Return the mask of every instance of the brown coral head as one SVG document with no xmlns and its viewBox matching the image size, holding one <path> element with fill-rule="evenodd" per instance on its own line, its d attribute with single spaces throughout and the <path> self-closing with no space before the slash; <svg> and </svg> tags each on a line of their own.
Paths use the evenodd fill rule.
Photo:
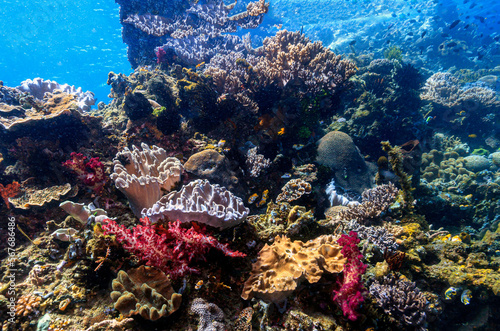
<svg viewBox="0 0 500 331">
<path fill-rule="evenodd" d="M 175 293 L 171 285 L 169 278 L 161 271 L 152 267 L 146 266 L 141 266 L 126 272 L 122 270 L 118 273 L 117 278 L 113 280 L 112 284 L 113 292 L 111 292 L 111 297 L 115 302 L 114 307 L 126 317 L 136 314 L 140 315 L 146 319 L 155 321 L 162 317 L 170 315 L 177 310 L 180 306 L 182 298 L 181 294 Z"/>
</svg>

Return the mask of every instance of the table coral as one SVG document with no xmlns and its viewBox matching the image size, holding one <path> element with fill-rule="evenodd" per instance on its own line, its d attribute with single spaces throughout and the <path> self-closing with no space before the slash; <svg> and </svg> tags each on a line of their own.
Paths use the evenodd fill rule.
<svg viewBox="0 0 500 331">
<path fill-rule="evenodd" d="M 277 236 L 272 245 L 265 245 L 259 253 L 258 260 L 253 264 L 251 275 L 245 283 L 241 297 L 246 300 L 255 296 L 276 303 L 281 303 L 292 293 L 302 280 L 307 279 L 309 283 L 317 283 L 324 272 L 333 273 L 339 273 L 343 270 L 346 260 L 340 252 L 341 247 L 335 243 L 337 238 L 331 235 L 324 235 L 305 243 L 301 241 L 292 241 L 284 236 Z"/>
<path fill-rule="evenodd" d="M 71 185 L 69 183 L 62 185 L 58 185 L 42 189 L 38 189 L 34 187 L 30 187 L 24 188 L 23 194 L 19 197 L 15 198 L 10 198 L 9 200 L 16 208 L 23 209 L 28 209 L 33 206 L 42 206 L 52 201 L 53 200 L 58 201 L 63 196 L 69 193 L 72 189 Z"/>
<path fill-rule="evenodd" d="M 174 292 L 169 279 L 163 272 L 154 268 L 145 266 L 141 266 L 137 268 L 126 271 L 120 270 L 116 279 L 112 281 L 113 292 L 111 292 L 111 297 L 115 302 L 114 307 L 122 313 L 126 317 L 137 314 L 141 315 L 143 318 L 154 321 L 162 317 L 167 316 L 179 309 L 183 297 L 179 294 Z"/>
</svg>

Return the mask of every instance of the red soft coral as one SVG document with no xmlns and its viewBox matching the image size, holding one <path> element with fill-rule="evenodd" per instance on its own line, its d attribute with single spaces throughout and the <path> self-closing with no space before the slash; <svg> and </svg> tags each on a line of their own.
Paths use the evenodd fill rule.
<svg viewBox="0 0 500 331">
<path fill-rule="evenodd" d="M 153 224 L 148 218 L 144 218 L 139 221 L 144 225 L 137 225 L 134 229 L 130 230 L 112 220 L 108 219 L 101 224 L 106 234 L 114 234 L 125 249 L 134 254 L 151 266 L 157 267 L 174 278 L 180 277 L 189 272 L 197 272 L 197 270 L 189 266 L 192 260 L 197 259 L 205 260 L 205 255 L 211 247 L 216 248 L 223 252 L 226 256 L 237 257 L 245 257 L 245 254 L 235 251 L 230 250 L 227 244 L 223 244 L 219 242 L 213 237 L 203 233 L 203 229 L 192 226 L 188 229 L 182 228 L 179 221 L 169 223 L 168 228 Z"/>
<path fill-rule="evenodd" d="M 361 262 L 363 255 L 361 254 L 357 245 L 360 241 L 356 232 L 351 231 L 348 235 L 342 234 L 337 243 L 342 246 L 341 253 L 347 260 L 343 273 L 343 282 L 339 281 L 340 287 L 338 291 L 334 291 L 334 295 L 333 300 L 339 304 L 345 316 L 346 316 L 353 321 L 357 319 L 358 315 L 356 311 L 357 307 L 365 300 L 362 294 L 365 290 L 361 278 L 361 276 L 365 273 L 367 266 Z"/>
<path fill-rule="evenodd" d="M 73 171 L 74 171 L 83 182 L 97 193 L 99 193 L 106 182 L 106 179 L 104 165 L 100 162 L 98 157 L 94 157 L 90 159 L 87 163 L 85 163 L 86 157 L 82 155 L 84 154 L 72 152 L 71 154 L 71 158 L 62 164 Z"/>
</svg>

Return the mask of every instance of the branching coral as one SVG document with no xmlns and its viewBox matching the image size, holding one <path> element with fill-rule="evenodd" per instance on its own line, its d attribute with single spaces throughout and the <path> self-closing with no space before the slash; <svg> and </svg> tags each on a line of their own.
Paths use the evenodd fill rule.
<svg viewBox="0 0 500 331">
<path fill-rule="evenodd" d="M 102 227 L 106 233 L 112 234 L 116 235 L 118 241 L 122 244 L 124 248 L 137 256 L 151 266 L 156 267 L 173 277 L 180 277 L 190 272 L 197 272 L 197 270 L 189 266 L 192 261 L 198 259 L 204 260 L 206 255 L 210 248 L 215 248 L 223 252 L 226 256 L 237 257 L 243 257 L 247 255 L 236 251 L 230 250 L 227 244 L 222 244 L 213 237 L 208 235 L 204 234 L 202 229 L 197 230 L 194 226 L 186 230 L 180 226 L 180 222 L 170 222 L 167 229 L 162 226 L 152 224 L 148 218 L 144 218 L 139 225 L 130 230 L 112 220 L 106 220 L 102 222 Z"/>
<path fill-rule="evenodd" d="M 426 313 L 428 309 L 427 300 L 423 294 L 416 286 L 415 283 L 397 279 L 392 275 L 384 277 L 382 284 L 377 280 L 370 285 L 369 291 L 371 295 L 375 297 L 379 306 L 383 308 L 386 313 L 389 314 L 405 326 L 421 327 L 425 325 L 426 321 Z"/>
<path fill-rule="evenodd" d="M 361 223 L 372 221 L 388 208 L 394 202 L 399 190 L 391 183 L 388 184 L 380 185 L 372 189 L 366 190 L 362 194 L 362 202 L 357 205 L 351 205 L 346 209 L 340 211 L 339 217 L 344 220 L 354 220 Z"/>
</svg>

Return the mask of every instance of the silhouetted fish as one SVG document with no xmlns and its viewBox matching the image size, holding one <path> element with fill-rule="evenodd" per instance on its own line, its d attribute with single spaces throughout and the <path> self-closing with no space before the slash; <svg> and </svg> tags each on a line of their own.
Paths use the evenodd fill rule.
<svg viewBox="0 0 500 331">
<path fill-rule="evenodd" d="M 449 29 L 452 29 L 458 25 L 461 21 L 462 20 L 455 20 L 449 27 Z"/>
<path fill-rule="evenodd" d="M 350 42 L 350 43 L 348 44 L 352 46 L 356 44 L 356 40 L 354 40 Z"/>
<path fill-rule="evenodd" d="M 484 23 L 486 19 L 485 17 L 479 16 L 475 16 L 473 17 L 477 19 L 482 23 Z"/>
<path fill-rule="evenodd" d="M 475 3 L 471 4 L 472 5 L 468 8 L 471 9 L 473 8 L 478 4 Z"/>
<path fill-rule="evenodd" d="M 396 17 L 397 15 L 394 13 L 391 14 L 392 17 Z"/>
<path fill-rule="evenodd" d="M 469 27 L 469 24 L 468 24 L 463 28 L 466 29 Z"/>
<path fill-rule="evenodd" d="M 451 42 L 446 45 L 449 47 L 453 47 L 457 45 L 457 43 L 455 42 Z"/>
<path fill-rule="evenodd" d="M 421 38 L 422 38 L 426 35 L 427 31 L 425 31 L 421 34 Z"/>
<path fill-rule="evenodd" d="M 413 32 L 410 32 L 406 35 L 411 36 L 415 35 L 414 34 Z"/>
<path fill-rule="evenodd" d="M 441 36 L 444 38 L 446 38 L 450 36 L 450 35 L 446 33 L 442 33 Z"/>
</svg>

